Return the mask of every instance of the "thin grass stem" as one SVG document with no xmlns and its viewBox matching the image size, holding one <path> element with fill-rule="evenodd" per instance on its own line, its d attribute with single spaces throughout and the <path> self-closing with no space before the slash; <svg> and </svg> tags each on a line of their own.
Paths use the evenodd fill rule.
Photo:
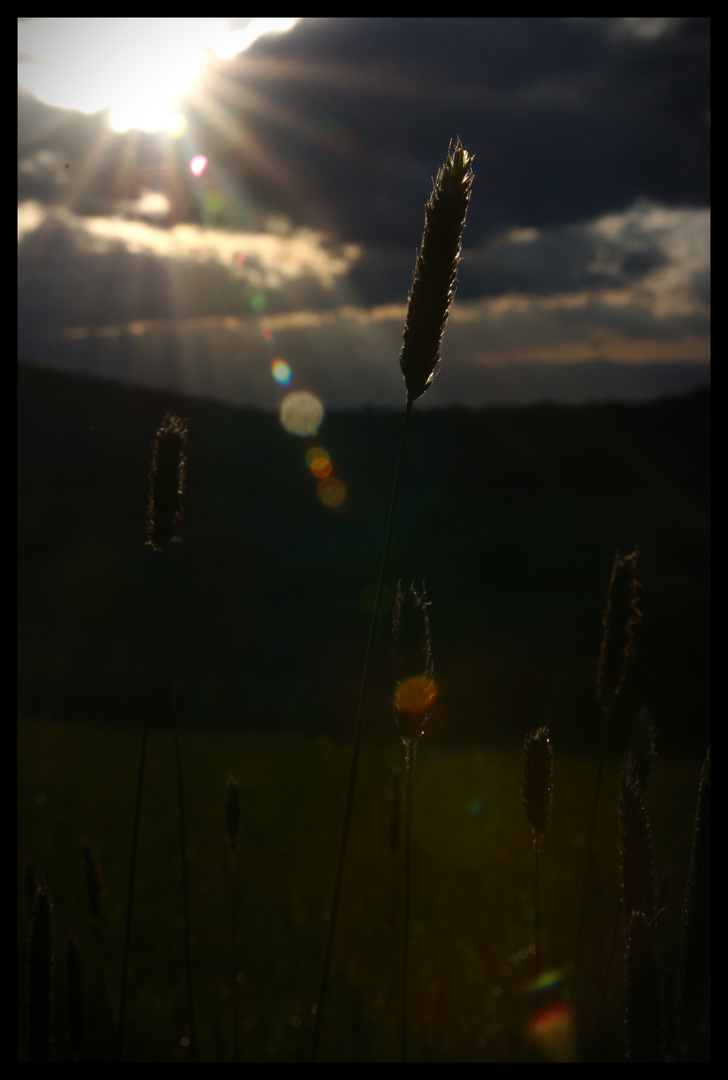
<svg viewBox="0 0 728 1080">
<path fill-rule="evenodd" d="M 195 1020 L 195 1011 L 193 987 L 190 944 L 189 892 L 188 888 L 186 822 L 182 763 L 179 733 L 177 697 L 174 680 L 174 663 L 172 635 L 170 630 L 168 639 L 169 645 L 170 678 L 172 702 L 172 723 L 175 753 L 178 799 L 183 911 L 184 952 L 188 1005 L 190 1052 L 191 1060 L 197 1063 L 197 1046 Z"/>
<path fill-rule="evenodd" d="M 115 1061 L 123 1061 L 123 1055 L 126 1025 L 126 1017 L 128 974 L 132 920 L 142 798 L 150 717 L 152 705 L 150 700 L 142 736 L 135 805 L 125 924 L 118 1026 Z M 158 604 L 158 622 L 162 622 L 163 603 L 167 565 L 167 552 L 163 551 L 163 555 Z"/>
<path fill-rule="evenodd" d="M 579 970 L 588 888 L 590 879 L 594 836 L 598 804 L 604 765 L 609 717 L 609 713 L 605 710 L 603 718 L 603 727 L 597 774 L 591 810 L 580 907 L 577 928 L 577 935 L 572 974 L 572 984 L 571 997 L 573 1005 L 577 996 Z"/>
<path fill-rule="evenodd" d="M 412 740 L 407 743 L 406 756 L 406 787 L 405 808 L 404 895 L 402 945 L 400 1037 L 400 1062 L 407 1062 L 408 1032 L 408 991 L 409 945 L 411 901 L 411 829 L 412 807 L 412 785 L 415 765 L 416 745 L 417 740 Z"/>
<path fill-rule="evenodd" d="M 327 990 L 335 940 L 353 807 L 357 775 L 364 728 L 367 701 L 383 603 L 384 589 L 389 566 L 401 475 L 401 470 L 413 401 L 407 400 L 406 408 L 395 473 L 383 555 L 372 616 L 357 711 L 355 731 L 335 879 L 320 986 L 316 1010 L 311 1052 L 311 1060 L 315 1061 L 318 1057 Z"/>
<path fill-rule="evenodd" d="M 232 873 L 232 981 L 233 1059 L 235 1063 L 238 1058 L 237 987 L 238 982 L 237 977 L 237 878 L 235 861 L 233 862 Z"/>
</svg>

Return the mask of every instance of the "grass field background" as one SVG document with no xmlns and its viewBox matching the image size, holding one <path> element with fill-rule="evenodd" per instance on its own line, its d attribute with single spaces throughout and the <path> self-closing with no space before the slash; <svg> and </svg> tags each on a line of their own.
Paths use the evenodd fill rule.
<svg viewBox="0 0 728 1080">
<path fill-rule="evenodd" d="M 274 416 L 19 365 L 19 1046 L 22 1060 L 27 939 L 26 862 L 51 890 L 56 916 L 54 1061 L 69 1059 L 62 990 L 65 940 L 70 928 L 79 938 L 86 1012 L 83 1060 L 111 1061 L 117 1023 L 134 807 L 143 724 L 150 720 L 131 946 L 125 1058 L 136 1061 L 184 1061 L 187 1017 L 174 744 L 159 606 L 162 557 L 144 545 L 151 440 L 168 408 L 189 419 L 188 486 L 179 544 L 170 545 L 167 599 L 185 783 L 193 968 L 200 1061 L 232 1060 L 231 876 L 224 815 L 227 776 L 241 779 L 242 815 L 238 860 L 238 1058 L 305 1062 L 309 1057 L 365 648 L 401 417 L 374 410 L 326 415 L 320 434 L 348 491 L 337 511 L 323 505 L 305 461 L 307 442 L 285 433 Z M 420 746 L 414 785 L 409 1060 L 496 1061 L 587 1058 L 614 927 L 619 890 L 617 819 L 618 777 L 635 713 L 647 705 L 657 733 L 658 767 L 647 792 L 658 882 L 659 942 L 669 1024 L 677 939 L 700 769 L 710 737 L 710 393 L 644 404 L 429 411 L 413 414 L 388 585 L 426 582 L 439 699 Z M 391 608 L 385 608 L 374 666 L 320 1060 L 397 1060 L 403 857 L 389 852 L 389 787 L 404 758 L 392 715 Z M 639 543 L 640 609 L 635 655 L 609 724 L 575 1015 L 568 998 L 602 722 L 593 694 L 607 588 L 615 551 L 630 552 Z M 541 967 L 552 979 L 538 997 L 543 1023 L 536 1043 L 525 1031 L 533 1008 L 533 857 L 531 833 L 519 798 L 523 736 L 545 723 L 550 729 L 555 768 L 552 816 L 541 851 Z M 617 938 L 596 1060 L 623 1061 L 622 931 Z M 89 841 L 104 880 L 102 917 L 90 919 L 79 846 Z"/>
<path fill-rule="evenodd" d="M 243 811 L 238 866 L 239 1044 L 243 1060 L 301 1061 L 308 1055 L 350 748 L 296 734 L 257 735 L 197 732 L 183 733 L 188 813 L 190 899 L 200 1061 L 232 1060 L 230 928 L 232 876 L 224 826 L 225 782 L 231 771 L 240 778 Z M 532 845 L 519 797 L 520 751 L 454 750 L 424 739 L 418 756 L 413 825 L 413 898 L 410 986 L 411 1060 L 528 1061 L 535 1051 L 526 1031 L 534 997 L 524 990 L 533 971 Z M 19 1003 L 23 1003 L 27 914 L 24 891 L 26 859 L 52 891 L 56 931 L 54 1060 L 66 1059 L 62 951 L 69 928 L 79 939 L 86 997 L 85 1060 L 110 1060 L 114 1039 L 135 783 L 141 731 L 22 721 L 19 730 Z M 391 742 L 368 746 L 362 764 L 322 1050 L 322 1060 L 383 1061 L 397 1057 L 399 858 L 388 847 L 389 784 L 401 754 L 393 731 Z M 185 1016 L 177 819 L 171 736 L 159 732 L 151 738 L 143 806 L 130 978 L 127 1061 L 184 1061 Z M 573 955 L 595 761 L 573 758 L 556 744 L 553 813 L 542 851 L 542 967 L 567 975 Z M 599 813 L 583 966 L 588 976 L 578 1008 L 578 1030 L 561 1016 L 537 1045 L 537 1057 L 568 1059 L 579 1052 L 577 1036 L 592 1028 L 618 900 L 617 760 L 606 767 Z M 660 946 L 668 981 L 675 954 L 700 762 L 660 760 L 649 794 L 660 899 Z M 597 1050 L 599 1060 L 622 1060 L 622 970 L 619 938 Z M 101 920 L 90 919 L 79 846 L 81 837 L 92 845 L 104 882 Z M 545 1010 L 562 1002 L 570 981 L 556 978 L 539 1003 Z M 19 1041 L 22 1056 L 24 1017 L 20 1008 Z"/>
</svg>

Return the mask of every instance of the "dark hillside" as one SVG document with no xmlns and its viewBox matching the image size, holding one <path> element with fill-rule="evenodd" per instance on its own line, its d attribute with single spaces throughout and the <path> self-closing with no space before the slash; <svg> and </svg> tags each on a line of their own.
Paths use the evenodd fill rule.
<svg viewBox="0 0 728 1080">
<path fill-rule="evenodd" d="M 19 365 L 19 702 L 22 715 L 139 723 L 156 641 L 160 557 L 143 543 L 151 441 L 166 410 L 189 417 L 188 484 L 180 542 L 170 549 L 176 652 L 183 714 L 187 724 L 289 727 L 350 737 L 368 630 L 367 587 L 376 581 L 402 415 L 371 410 L 328 414 L 315 441 L 287 435 L 275 416 L 47 371 L 23 362 Z M 605 596 L 614 553 L 640 545 L 643 623 L 637 629 L 637 661 L 625 686 L 621 724 L 648 703 L 664 744 L 703 751 L 708 740 L 709 558 L 709 391 L 647 404 L 414 411 L 391 567 L 392 579 L 425 580 L 429 597 L 442 723 L 451 739 L 516 742 L 533 725 L 544 722 L 577 745 L 589 745 L 598 726 L 592 690 Z M 347 497 L 338 509 L 322 505 L 304 457 L 316 440 L 327 448 Z M 370 729 L 390 733 L 388 628 L 385 622 L 380 642 Z"/>
</svg>

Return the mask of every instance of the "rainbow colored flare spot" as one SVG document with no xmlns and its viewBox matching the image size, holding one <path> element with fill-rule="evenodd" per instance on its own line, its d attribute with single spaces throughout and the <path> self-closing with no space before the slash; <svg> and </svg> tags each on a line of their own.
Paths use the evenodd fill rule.
<svg viewBox="0 0 728 1080">
<path fill-rule="evenodd" d="M 289 364 L 280 357 L 272 361 L 271 368 L 272 375 L 275 381 L 281 385 L 286 385 L 291 381 L 292 373 Z"/>
<path fill-rule="evenodd" d="M 574 1012 L 572 1006 L 566 1002 L 560 1002 L 540 1011 L 531 1017 L 526 1028 L 527 1035 L 532 1038 L 546 1056 L 555 1061 L 568 1062 L 575 1060 L 575 1041 Z"/>
</svg>

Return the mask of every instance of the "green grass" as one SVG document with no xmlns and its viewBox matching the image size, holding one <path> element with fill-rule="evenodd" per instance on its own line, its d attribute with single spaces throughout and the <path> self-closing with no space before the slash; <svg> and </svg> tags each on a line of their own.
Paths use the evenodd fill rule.
<svg viewBox="0 0 728 1080">
<path fill-rule="evenodd" d="M 304 1061 L 309 1053 L 350 747 L 308 737 L 187 732 L 182 733 L 187 802 L 192 949 L 200 1061 L 232 1060 L 230 965 L 231 881 L 224 813 L 226 778 L 231 771 L 241 778 L 242 816 L 238 860 L 239 1045 L 242 1060 Z M 533 957 L 519 958 L 532 941 L 532 837 L 520 803 L 521 738 L 517 733 L 512 751 L 452 751 L 425 735 L 420 744 L 413 824 L 413 901 L 410 958 L 410 1061 L 528 1061 L 532 1049 L 525 1033 L 533 997 L 520 989 L 533 971 Z M 53 893 L 56 941 L 53 1061 L 66 1060 L 61 948 L 71 927 L 79 937 L 86 1002 L 85 1060 L 110 1060 L 113 1053 L 135 783 L 140 732 L 24 721 L 19 725 L 19 1055 L 23 1060 L 26 918 L 24 866 L 29 858 Z M 396 867 L 388 847 L 388 785 L 402 752 L 394 729 L 389 740 L 364 746 L 320 1060 L 397 1060 L 399 952 L 394 904 Z M 175 778 L 171 734 L 151 733 L 143 803 L 128 1004 L 127 1061 L 183 1061 L 186 1008 Z M 572 758 L 555 743 L 554 800 L 541 858 L 542 969 L 567 968 L 572 958 L 595 762 Z M 666 967 L 675 955 L 700 762 L 659 760 L 647 797 L 654 839 L 660 907 L 659 943 Z M 582 1043 L 593 1022 L 618 899 L 617 761 L 608 761 L 602 782 L 583 966 L 590 975 L 580 1015 Z M 622 966 L 618 947 L 598 1049 L 599 1060 L 622 1061 Z M 101 926 L 91 925 L 77 842 L 84 836 L 91 844 L 105 882 Z M 560 1001 L 566 981 L 546 993 L 544 1005 Z"/>
</svg>

